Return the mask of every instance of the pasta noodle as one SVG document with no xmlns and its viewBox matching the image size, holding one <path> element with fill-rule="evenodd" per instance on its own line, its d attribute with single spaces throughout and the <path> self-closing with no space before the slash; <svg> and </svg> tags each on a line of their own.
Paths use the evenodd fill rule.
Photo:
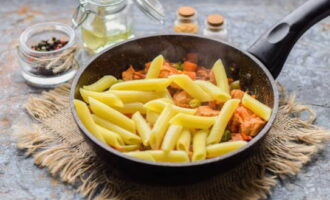
<svg viewBox="0 0 330 200">
<path fill-rule="evenodd" d="M 222 90 L 228 94 L 229 94 L 229 87 L 228 80 L 224 66 L 221 60 L 219 59 L 218 59 L 213 66 L 212 69 L 213 72 L 216 80 L 217 86 L 222 89 Z"/>
<path fill-rule="evenodd" d="M 96 124 L 120 135 L 123 140 L 126 144 L 139 144 L 142 142 L 140 137 L 133 133 L 112 123 L 95 115 L 92 115 L 92 117 Z"/>
<path fill-rule="evenodd" d="M 144 145 L 147 146 L 149 142 L 149 140 L 148 142 L 151 132 L 151 130 L 149 126 L 143 117 L 140 113 L 141 112 L 135 112 L 137 113 L 133 114 L 132 119 L 135 123 L 136 128 L 138 133 L 140 136 L 142 140 Z"/>
<path fill-rule="evenodd" d="M 139 102 L 144 103 L 154 99 L 160 98 L 162 94 L 158 92 L 144 91 L 136 91 L 118 90 L 110 90 L 106 92 L 112 94 L 113 94 L 119 97 L 122 101 L 122 102 L 126 103 Z"/>
<path fill-rule="evenodd" d="M 173 103 L 169 100 L 164 98 L 162 99 L 158 99 L 150 101 L 144 105 L 145 108 L 153 111 L 158 113 L 162 112 L 162 111 L 168 103 L 172 104 Z M 179 113 L 191 114 L 191 115 L 196 113 L 196 109 L 192 109 L 180 107 L 175 105 L 173 105 L 173 108 L 174 112 Z"/>
<path fill-rule="evenodd" d="M 252 98 L 251 96 L 246 93 L 245 93 L 242 100 L 242 104 L 252 111 L 257 115 L 267 121 L 268 121 L 271 115 L 272 111 L 272 109 L 267 106 L 256 99 Z"/>
<path fill-rule="evenodd" d="M 233 99 L 226 101 L 215 121 L 215 123 L 213 127 L 211 129 L 210 133 L 207 138 L 207 142 L 208 146 L 210 144 L 218 143 L 220 142 L 223 135 L 226 127 L 233 114 L 235 110 L 238 106 L 240 102 L 240 100 L 238 99 Z"/>
<path fill-rule="evenodd" d="M 169 103 L 162 112 L 155 123 L 151 131 L 150 138 L 149 142 L 152 149 L 159 149 L 164 137 L 166 131 L 169 125 L 168 122 L 173 115 L 174 114 L 171 103 L 170 105 Z"/>
<path fill-rule="evenodd" d="M 246 145 L 248 143 L 245 141 L 229 141 L 231 142 L 226 142 L 210 145 L 206 147 L 207 155 L 208 158 L 211 158 L 219 156 L 235 151 L 240 148 Z"/>
<path fill-rule="evenodd" d="M 106 142 L 102 136 L 99 132 L 99 131 L 96 124 L 95 123 L 92 118 L 92 116 L 88 108 L 87 104 L 79 100 L 74 100 L 74 102 L 73 102 L 78 116 L 81 121 L 89 132 L 93 134 L 96 138 L 105 143 L 107 143 Z"/>
<path fill-rule="evenodd" d="M 178 151 L 176 150 L 168 152 L 165 152 L 161 150 L 151 150 L 149 151 L 148 151 L 155 160 L 159 162 L 189 162 L 189 158 L 188 154 L 184 151 Z"/>
<path fill-rule="evenodd" d="M 107 105 L 101 102 L 90 97 L 89 96 L 90 107 L 93 112 L 96 115 L 111 122 L 129 130 L 133 132 L 135 132 L 135 125 L 133 121 L 123 114 Z"/>
<path fill-rule="evenodd" d="M 91 91 L 80 88 L 80 93 L 82 97 L 85 102 L 89 103 L 88 97 L 91 97 L 95 99 L 100 101 L 105 104 L 111 106 L 123 107 L 124 105 L 123 103 L 118 96 L 114 95 L 110 93 L 98 92 Z"/>
<path fill-rule="evenodd" d="M 171 82 L 172 81 L 166 78 L 158 78 L 156 79 L 144 79 L 136 80 L 121 82 L 118 83 L 113 85 L 110 89 L 111 90 L 129 90 L 148 91 L 164 91 L 170 84 Z"/>
<path fill-rule="evenodd" d="M 120 107 L 115 107 L 116 110 L 124 114 L 132 114 L 136 112 L 141 112 L 139 113 L 145 114 L 146 112 L 146 110 L 144 106 L 143 106 L 144 104 L 140 102 L 133 102 L 131 103 L 126 103 L 122 105 L 124 106 Z"/>
<path fill-rule="evenodd" d="M 204 160 L 206 157 L 206 139 L 208 134 L 208 130 L 200 130 L 193 134 L 193 148 L 192 161 Z"/>
<path fill-rule="evenodd" d="M 150 65 L 150 66 L 146 75 L 146 79 L 155 78 L 157 78 L 160 72 L 160 70 L 163 65 L 164 61 L 164 57 L 161 55 L 160 55 L 153 59 L 153 60 Z"/>
<path fill-rule="evenodd" d="M 200 80 L 193 81 L 198 85 L 206 92 L 216 100 L 217 102 L 222 103 L 230 99 L 231 97 L 224 91 L 220 88 L 211 83 L 212 82 Z"/>
<path fill-rule="evenodd" d="M 183 75 L 173 75 L 169 76 L 170 81 L 171 80 L 184 90 L 191 96 L 203 102 L 206 102 L 212 100 L 212 98 L 205 92 L 199 86 L 193 82 L 189 76 L 185 75 L 181 74 Z"/>
<path fill-rule="evenodd" d="M 191 138 L 191 134 L 189 130 L 189 129 L 184 128 L 177 142 L 176 147 L 177 150 L 182 150 L 187 152 L 188 153 L 190 149 Z"/>
<path fill-rule="evenodd" d="M 111 131 L 98 125 L 96 125 L 99 132 L 102 136 L 107 144 L 113 147 L 117 148 L 121 147 L 124 143 L 122 139 L 118 134 Z"/>
<path fill-rule="evenodd" d="M 168 152 L 174 149 L 175 146 L 177 141 L 180 136 L 183 127 L 179 125 L 170 125 L 170 126 L 167 131 L 164 138 L 161 149 L 166 152 Z"/>
<path fill-rule="evenodd" d="M 191 128 L 206 129 L 210 128 L 214 123 L 216 118 L 214 117 L 207 117 L 191 115 L 179 113 L 180 114 L 175 115 L 169 122 L 171 124 L 180 125 L 187 128 Z"/>
<path fill-rule="evenodd" d="M 151 161 L 156 161 L 149 152 L 145 151 L 135 151 L 131 152 L 123 153 L 129 156 L 131 156 L 139 159 Z"/>
<path fill-rule="evenodd" d="M 117 79 L 113 76 L 109 75 L 105 75 L 107 76 L 104 76 L 100 79 L 94 83 L 90 85 L 83 86 L 84 89 L 97 92 L 101 92 L 109 88 L 115 83 L 117 82 Z"/>
<path fill-rule="evenodd" d="M 152 125 L 156 122 L 159 116 L 159 114 L 153 111 L 149 110 L 147 110 L 146 113 L 146 118 L 147 122 L 151 124 Z"/>
</svg>

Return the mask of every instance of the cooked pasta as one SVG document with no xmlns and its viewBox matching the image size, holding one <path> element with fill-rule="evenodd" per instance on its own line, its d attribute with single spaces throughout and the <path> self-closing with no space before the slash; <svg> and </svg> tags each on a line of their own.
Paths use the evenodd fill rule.
<svg viewBox="0 0 330 200">
<path fill-rule="evenodd" d="M 88 108 L 87 104 L 79 100 L 74 100 L 74 105 L 78 116 L 81 121 L 88 131 L 92 133 L 96 138 L 105 143 L 107 143 L 106 142 L 100 133 L 98 129 L 96 124 L 92 118 L 92 116 Z"/>
<path fill-rule="evenodd" d="M 205 117 L 192 115 L 180 113 L 176 115 L 168 122 L 171 124 L 180 125 L 186 128 L 191 128 L 206 129 L 210 128 L 214 123 L 216 118 L 214 117 Z"/>
<path fill-rule="evenodd" d="M 128 103 L 122 104 L 124 105 L 119 107 L 115 107 L 113 108 L 120 112 L 124 114 L 132 114 L 136 112 L 141 112 L 139 113 L 145 114 L 146 112 L 146 108 L 145 108 L 143 103 L 139 102 L 131 102 L 133 103 Z"/>
<path fill-rule="evenodd" d="M 112 106 L 123 107 L 124 105 L 120 98 L 119 97 L 115 95 L 110 93 L 100 92 L 96 92 L 87 90 L 80 88 L 80 90 L 79 90 L 82 97 L 85 102 L 89 103 L 88 97 L 91 97 L 102 102 L 107 105 Z"/>
<path fill-rule="evenodd" d="M 140 136 L 142 140 L 144 145 L 147 146 L 148 146 L 150 134 L 151 134 L 151 129 L 150 127 L 144 118 L 141 114 L 140 112 L 135 112 L 137 113 L 133 114 L 132 119 L 135 123 L 136 128 L 138 133 Z"/>
<path fill-rule="evenodd" d="M 113 132 L 121 136 L 121 137 L 125 143 L 126 144 L 139 144 L 142 142 L 140 137 L 133 133 L 110 122 L 95 115 L 92 115 L 92 117 L 96 124 Z"/>
<path fill-rule="evenodd" d="M 170 125 L 165 135 L 161 148 L 163 151 L 168 152 L 174 149 L 175 146 L 177 141 L 179 138 L 183 127 L 179 125 Z"/>
<path fill-rule="evenodd" d="M 113 76 L 109 75 L 105 75 L 107 76 L 104 76 L 100 79 L 94 83 L 90 85 L 83 86 L 84 89 L 97 92 L 101 92 L 109 88 L 115 83 L 117 82 L 117 79 Z"/>
<path fill-rule="evenodd" d="M 242 99 L 242 104 L 259 116 L 265 120 L 268 121 L 271 115 L 272 111 L 272 109 L 267 106 L 259 101 L 253 98 L 249 95 L 246 93 L 245 93 Z"/>
<path fill-rule="evenodd" d="M 155 58 L 154 59 L 151 63 L 147 73 L 146 75 L 146 79 L 154 78 L 158 78 L 161 68 L 163 65 L 164 61 L 164 57 L 161 55 L 160 55 Z"/>
<path fill-rule="evenodd" d="M 240 100 L 236 99 L 232 99 L 225 102 L 218 116 L 216 117 L 214 126 L 211 129 L 210 133 L 207 138 L 207 143 L 208 145 L 211 144 L 219 143 L 220 142 L 223 135 L 226 127 L 233 114 L 235 110 L 238 106 L 240 102 Z"/>
<path fill-rule="evenodd" d="M 196 84 L 192 81 L 190 77 L 186 75 L 172 75 L 168 78 L 171 80 L 185 91 L 194 98 L 195 98 L 203 102 L 206 102 L 211 100 L 211 97 Z"/>
<path fill-rule="evenodd" d="M 245 141 L 243 141 L 239 140 L 241 141 L 236 141 L 226 142 L 210 145 L 206 147 L 207 155 L 208 158 L 211 158 L 223 155 L 234 151 L 246 145 L 248 143 Z"/>
<path fill-rule="evenodd" d="M 155 150 L 160 148 L 160 146 L 162 142 L 167 129 L 169 125 L 168 121 L 169 121 L 172 116 L 173 116 L 174 112 L 171 104 L 167 104 L 165 108 L 160 115 L 156 121 L 151 131 L 149 143 L 150 143 L 151 148 Z"/>
<path fill-rule="evenodd" d="M 123 114 L 109 106 L 101 102 L 90 97 L 89 96 L 89 101 L 91 110 L 98 116 L 122 127 L 133 132 L 135 132 L 135 125 L 133 121 L 129 118 Z"/>
<path fill-rule="evenodd" d="M 171 80 L 166 78 L 160 78 L 156 79 L 148 79 L 136 80 L 120 82 L 116 84 L 115 84 L 109 89 L 112 90 L 130 90 L 149 91 L 164 91 L 166 87 L 168 87 L 171 82 Z"/>
<path fill-rule="evenodd" d="M 206 139 L 208 134 L 208 130 L 204 130 L 206 129 L 198 131 L 197 132 L 193 134 L 193 148 L 192 161 L 204 160 L 206 157 Z"/>
<path fill-rule="evenodd" d="M 191 133 L 189 129 L 185 128 L 182 132 L 177 142 L 176 147 L 177 150 L 182 150 L 187 152 L 188 153 L 190 149 L 191 137 Z"/>
<path fill-rule="evenodd" d="M 217 86 L 222 89 L 222 90 L 228 94 L 229 94 L 229 87 L 228 80 L 224 66 L 221 60 L 219 59 L 218 59 L 213 66 L 212 69 L 213 72 L 215 77 Z"/>
<path fill-rule="evenodd" d="M 73 100 L 79 118 L 88 131 L 97 139 L 128 156 L 152 162 L 194 162 L 223 155 L 235 151 L 244 146 L 258 134 L 272 114 L 272 109 L 259 101 L 257 96 L 241 89 L 240 81 L 227 77 L 225 67 L 219 58 L 210 69 L 198 65 L 196 56 L 188 56 L 183 63 L 170 63 L 161 55 L 146 63 L 144 69 L 136 70 L 132 65 L 122 73 L 121 81 L 112 76 L 105 76 L 91 85 L 80 87 L 80 95 L 83 100 Z"/>
</svg>

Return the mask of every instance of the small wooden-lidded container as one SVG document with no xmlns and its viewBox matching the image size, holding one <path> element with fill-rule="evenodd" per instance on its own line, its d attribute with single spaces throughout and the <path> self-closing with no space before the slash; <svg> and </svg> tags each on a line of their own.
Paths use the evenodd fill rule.
<svg viewBox="0 0 330 200">
<path fill-rule="evenodd" d="M 174 32 L 189 33 L 197 33 L 198 31 L 198 25 L 196 17 L 197 16 L 197 12 L 193 7 L 187 6 L 182 6 L 184 7 L 180 7 L 177 11 L 177 18 L 174 24 Z"/>
<path fill-rule="evenodd" d="M 206 20 L 205 21 L 205 27 L 203 31 L 203 35 L 216 39 L 220 39 L 225 40 L 227 36 L 227 31 L 225 25 L 225 18 L 222 16 L 218 14 L 210 14 L 212 15 L 208 15 Z"/>
</svg>

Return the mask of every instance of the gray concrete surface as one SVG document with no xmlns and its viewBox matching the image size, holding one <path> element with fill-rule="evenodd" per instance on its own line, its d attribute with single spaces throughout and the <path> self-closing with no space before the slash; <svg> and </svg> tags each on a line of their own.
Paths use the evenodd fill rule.
<svg viewBox="0 0 330 200">
<path fill-rule="evenodd" d="M 75 192 L 72 187 L 60 183 L 48 175 L 47 170 L 35 167 L 31 158 L 26 159 L 22 152 L 17 151 L 11 133 L 17 131 L 19 126 L 31 124 L 31 120 L 22 108 L 27 95 L 40 93 L 41 90 L 27 86 L 20 75 L 20 69 L 17 62 L 15 48 L 20 32 L 30 25 L 38 22 L 49 21 L 57 21 L 69 23 L 76 2 L 71 0 L 54 1 L 50 0 L 0 0 L 0 138 L 0 200 L 29 200 L 38 199 L 42 200 L 51 199 L 74 200 L 83 198 Z M 205 0 L 201 1 L 195 0 L 168 0 L 163 2 L 167 11 L 167 20 L 165 25 L 161 26 L 145 17 L 139 10 L 135 9 L 134 13 L 136 22 L 136 35 L 140 35 L 161 32 L 171 32 L 176 8 L 181 5 L 192 5 L 199 11 L 200 20 L 210 13 L 222 13 L 228 20 L 229 41 L 239 47 L 247 48 L 271 25 L 303 2 L 302 0 Z M 330 19 L 328 18 L 319 23 L 306 33 L 292 51 L 278 80 L 285 85 L 289 91 L 295 91 L 299 101 L 304 102 L 312 106 L 318 114 L 317 124 L 329 129 L 330 109 Z M 330 199 L 330 145 L 328 144 L 322 152 L 315 156 L 312 162 L 305 167 L 298 175 L 280 182 L 268 199 L 275 200 L 325 200 Z"/>
</svg>

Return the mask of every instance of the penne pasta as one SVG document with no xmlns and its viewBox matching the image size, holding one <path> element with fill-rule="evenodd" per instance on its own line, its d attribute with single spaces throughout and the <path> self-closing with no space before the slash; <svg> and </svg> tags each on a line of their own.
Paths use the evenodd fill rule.
<svg viewBox="0 0 330 200">
<path fill-rule="evenodd" d="M 209 129 L 207 128 L 209 128 L 214 124 L 216 117 L 208 117 L 191 115 L 179 113 L 180 114 L 175 115 L 169 122 L 171 124 L 180 125 L 186 128 Z"/>
<path fill-rule="evenodd" d="M 118 90 L 110 90 L 106 92 L 117 96 L 121 99 L 123 103 L 127 103 L 138 102 L 144 103 L 154 99 L 160 98 L 163 94 L 158 92 L 144 91 L 136 91 Z"/>
<path fill-rule="evenodd" d="M 173 103 L 168 100 L 169 99 L 163 98 L 162 99 L 158 99 L 147 102 L 149 103 L 144 104 L 144 107 L 149 110 L 151 110 L 158 113 L 162 112 L 166 105 L 170 103 L 171 104 Z M 190 114 L 192 115 L 196 113 L 197 109 L 193 109 L 180 107 L 175 105 L 173 105 L 173 109 L 175 113 L 181 113 Z"/>
<path fill-rule="evenodd" d="M 228 80 L 224 66 L 221 60 L 222 59 L 218 59 L 214 64 L 212 68 L 212 70 L 214 74 L 217 86 L 220 88 L 229 95 L 229 87 Z"/>
<path fill-rule="evenodd" d="M 193 148 L 192 161 L 204 160 L 206 157 L 206 139 L 208 134 L 208 130 L 204 130 L 206 129 L 198 131 L 197 132 L 193 134 Z"/>
<path fill-rule="evenodd" d="M 170 79 L 166 78 L 159 78 L 155 79 L 148 79 L 132 80 L 118 83 L 113 85 L 110 89 L 111 90 L 128 90 L 147 91 L 163 91 L 170 85 L 171 81 Z"/>
<path fill-rule="evenodd" d="M 219 103 L 222 103 L 230 99 L 231 98 L 229 94 L 224 91 L 220 88 L 211 83 L 212 82 L 200 80 L 193 81 L 198 85 L 206 92 L 215 100 Z"/>
<path fill-rule="evenodd" d="M 182 74 L 178 75 L 173 75 L 169 76 L 169 79 L 173 81 L 175 83 L 181 88 L 186 91 L 189 95 L 196 99 L 201 100 L 199 101 L 204 102 L 211 101 L 212 100 L 211 96 L 206 93 L 201 87 L 194 83 L 190 77 L 186 75 Z"/>
<path fill-rule="evenodd" d="M 238 99 L 232 99 L 225 102 L 219 114 L 216 118 L 215 122 L 212 128 L 211 129 L 210 133 L 207 138 L 207 143 L 208 145 L 211 144 L 219 143 L 220 142 L 228 123 L 232 116 L 234 112 L 238 106 L 240 102 L 240 100 Z"/>
<path fill-rule="evenodd" d="M 122 152 L 128 152 L 138 150 L 140 147 L 140 145 L 136 144 L 132 144 L 130 145 L 120 145 L 122 146 L 115 148 L 118 150 Z"/>
<path fill-rule="evenodd" d="M 151 161 L 156 161 L 148 151 L 135 151 L 131 152 L 123 153 L 129 156 L 131 156 L 139 159 Z"/>
<path fill-rule="evenodd" d="M 147 122 L 151 124 L 152 125 L 156 122 L 159 116 L 159 113 L 154 112 L 150 110 L 147 110 L 146 113 L 146 118 Z"/>
<path fill-rule="evenodd" d="M 104 76 L 94 83 L 90 85 L 83 86 L 84 89 L 87 90 L 98 92 L 101 92 L 109 88 L 115 83 L 117 82 L 117 79 L 113 76 L 109 75 L 105 75 L 107 76 Z"/>
<path fill-rule="evenodd" d="M 210 145 L 206 147 L 207 155 L 208 158 L 211 158 L 223 155 L 237 150 L 242 147 L 246 145 L 248 143 L 245 141 L 229 141 L 231 142 L 226 142 Z"/>
<path fill-rule="evenodd" d="M 135 132 L 135 125 L 133 121 L 123 114 L 109 106 L 101 102 L 90 97 L 89 96 L 90 107 L 94 114 L 115 124 L 130 131 Z"/>
<path fill-rule="evenodd" d="M 95 115 L 92 115 L 92 117 L 96 124 L 111 131 L 116 133 L 121 136 L 125 144 L 138 144 L 142 143 L 142 142 L 141 138 L 137 135 L 133 133 L 110 122 Z"/>
<path fill-rule="evenodd" d="M 102 136 L 99 132 L 99 131 L 96 124 L 93 119 L 91 114 L 86 103 L 80 100 L 75 100 L 73 101 L 75 108 L 75 109 L 79 118 L 88 131 L 92 134 L 98 139 L 103 142 L 106 143 L 106 142 Z"/>
<path fill-rule="evenodd" d="M 115 107 L 116 110 L 124 114 L 132 114 L 136 112 L 141 112 L 139 113 L 145 114 L 146 112 L 146 108 L 143 106 L 144 104 L 140 102 L 134 102 L 130 103 L 126 103 L 122 105 L 124 106 L 120 107 Z"/>
<path fill-rule="evenodd" d="M 153 59 L 153 60 L 150 65 L 150 66 L 146 75 L 146 79 L 155 78 L 157 78 L 159 75 L 161 68 L 163 65 L 164 61 L 164 57 L 161 55 L 160 55 Z"/>
<path fill-rule="evenodd" d="M 146 151 L 156 160 L 154 161 L 163 162 L 189 162 L 189 158 L 188 154 L 184 151 L 175 151 L 165 152 L 161 150 L 148 150 L 150 151 Z"/>
<path fill-rule="evenodd" d="M 116 133 L 100 126 L 96 124 L 97 128 L 107 144 L 115 148 L 117 148 L 121 147 L 124 143 L 121 137 Z"/>
<path fill-rule="evenodd" d="M 137 132 L 140 136 L 142 140 L 144 145 L 147 146 L 148 146 L 149 140 L 148 142 L 151 133 L 151 129 L 148 124 L 143 117 L 140 112 L 137 112 L 133 114 L 132 119 L 135 123 L 135 124 L 137 131 Z"/>
<path fill-rule="evenodd" d="M 162 112 L 155 123 L 151 131 L 149 143 L 152 149 L 159 149 L 164 137 L 166 131 L 169 125 L 168 122 L 173 115 L 174 114 L 173 109 L 171 104 L 168 104 Z"/>
<path fill-rule="evenodd" d="M 190 129 L 184 128 L 177 142 L 176 147 L 177 150 L 182 150 L 188 153 L 190 149 L 191 137 L 191 132 L 188 130 Z"/>
<path fill-rule="evenodd" d="M 272 109 L 266 105 L 262 103 L 256 99 L 252 98 L 251 96 L 246 93 L 245 93 L 242 99 L 242 104 L 246 107 L 252 111 L 257 115 L 267 121 L 268 121 L 272 113 Z"/>
<path fill-rule="evenodd" d="M 98 92 L 91 91 L 84 89 L 80 88 L 80 93 L 83 99 L 86 103 L 89 103 L 88 97 L 91 97 L 95 99 L 100 101 L 105 104 L 111 106 L 123 107 L 124 105 L 120 98 L 117 96 L 110 93 Z"/>
<path fill-rule="evenodd" d="M 164 152 L 168 152 L 174 149 L 175 146 L 178 139 L 179 139 L 181 132 L 182 134 L 182 129 L 183 127 L 179 125 L 170 125 L 170 126 L 167 131 L 164 137 L 164 139 L 161 148 Z"/>
</svg>

